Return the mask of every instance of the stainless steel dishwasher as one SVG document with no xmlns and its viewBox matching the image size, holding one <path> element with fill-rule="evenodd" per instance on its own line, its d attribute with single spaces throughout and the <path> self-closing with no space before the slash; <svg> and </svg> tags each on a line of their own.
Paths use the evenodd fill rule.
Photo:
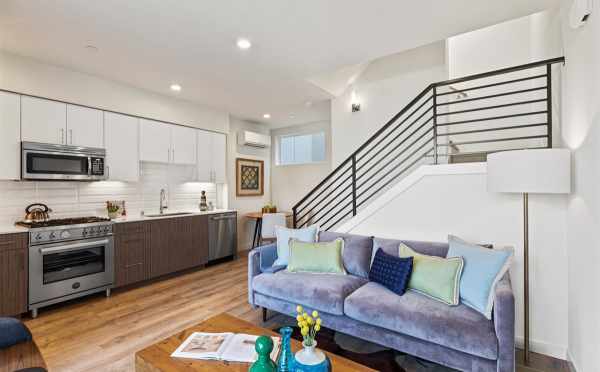
<svg viewBox="0 0 600 372">
<path fill-rule="evenodd" d="M 237 252 L 237 212 L 228 212 L 228 213 L 209 215 L 209 261 L 212 261 L 227 257 L 235 257 Z"/>
</svg>

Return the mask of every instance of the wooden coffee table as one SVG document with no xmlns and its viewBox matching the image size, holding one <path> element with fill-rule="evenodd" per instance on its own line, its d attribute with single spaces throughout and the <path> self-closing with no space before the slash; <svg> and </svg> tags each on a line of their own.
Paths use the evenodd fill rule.
<svg viewBox="0 0 600 372">
<path fill-rule="evenodd" d="M 227 314 L 221 314 L 204 321 L 164 340 L 137 352 L 135 356 L 136 372 L 183 371 L 189 372 L 204 371 L 208 372 L 231 371 L 237 371 L 244 372 L 248 371 L 250 364 L 208 360 L 198 360 L 178 358 L 171 358 L 171 354 L 192 332 L 231 332 L 261 335 L 278 335 L 270 330 L 256 326 L 250 323 Z M 336 372 L 370 372 L 374 370 L 339 356 L 326 352 L 332 363 L 332 370 Z M 292 348 L 294 352 L 301 348 L 301 343 L 292 339 Z"/>
</svg>

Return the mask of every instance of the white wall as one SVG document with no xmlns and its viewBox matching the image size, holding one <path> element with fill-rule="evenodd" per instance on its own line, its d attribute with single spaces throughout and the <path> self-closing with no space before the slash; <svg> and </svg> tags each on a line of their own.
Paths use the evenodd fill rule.
<svg viewBox="0 0 600 372">
<path fill-rule="evenodd" d="M 207 199 L 218 205 L 215 184 L 191 182 L 187 182 L 194 173 L 194 167 L 149 163 L 141 163 L 141 170 L 142 175 L 139 182 L 130 183 L 109 181 L 97 182 L 29 182 L 0 181 L 0 225 L 9 226 L 24 218 L 24 210 L 27 205 L 34 202 L 41 202 L 46 204 L 54 211 L 50 214 L 52 218 L 62 218 L 78 216 L 107 216 L 105 202 L 111 200 L 125 200 L 128 216 L 138 216 L 142 210 L 149 214 L 158 212 L 160 190 L 164 188 L 167 192 L 169 209 L 175 211 L 197 211 L 200 200 L 200 194 L 202 190 L 207 191 Z"/>
<path fill-rule="evenodd" d="M 237 140 L 237 133 L 243 130 L 248 130 L 269 135 L 269 128 L 263 124 L 251 122 L 233 117 L 230 118 L 230 133 L 228 143 L 228 157 L 227 161 L 228 193 L 229 197 L 228 204 L 228 208 L 238 210 L 238 251 L 251 249 L 255 220 L 246 218 L 245 219 L 244 214 L 250 212 L 260 211 L 263 206 L 271 200 L 271 189 L 270 185 L 271 169 L 271 148 L 260 149 L 247 146 L 238 145 Z M 246 196 L 240 197 L 236 196 L 236 168 L 235 166 L 236 158 L 244 158 L 264 161 L 264 196 Z"/>
<path fill-rule="evenodd" d="M 280 210 L 287 211 L 291 211 L 293 206 L 308 192 L 326 177 L 331 172 L 331 125 L 329 121 L 311 123 L 276 129 L 271 131 L 272 141 L 272 168 L 271 179 L 272 201 Z M 277 153 L 279 137 L 284 135 L 310 133 L 325 132 L 326 140 L 326 161 L 311 164 L 277 165 Z"/>
<path fill-rule="evenodd" d="M 377 237 L 433 241 L 447 241 L 447 234 L 453 234 L 476 243 L 491 243 L 497 246 L 511 246 L 515 248 L 515 259 L 511 268 L 511 277 L 517 301 L 516 315 L 517 321 L 516 334 L 518 343 L 522 343 L 523 331 L 523 263 L 522 198 L 517 194 L 488 193 L 486 186 L 486 163 L 472 163 L 459 165 L 424 166 L 401 181 L 378 200 L 366 208 L 355 218 L 342 226 L 337 230 Z M 567 343 L 567 302 L 562 300 L 567 291 L 565 264 L 567 257 L 565 242 L 566 238 L 565 216 L 566 196 L 558 195 L 530 195 L 530 274 L 531 296 L 530 300 L 531 338 L 532 350 L 565 359 Z"/>
<path fill-rule="evenodd" d="M 431 83 L 447 79 L 447 73 L 445 63 L 445 45 L 443 41 L 435 43 L 373 61 L 360 77 L 355 81 L 354 86 L 361 104 L 361 112 L 351 113 L 351 94 L 352 88 L 347 89 L 342 95 L 333 99 L 331 111 L 332 143 L 332 166 L 334 167 L 343 161 L 378 129 L 397 113 L 417 95 Z"/>
<path fill-rule="evenodd" d="M 201 128 L 223 132 L 228 132 L 228 113 L 213 109 L 194 103 L 150 92 L 95 76 L 39 62 L 32 59 L 11 54 L 0 52 L 0 89 L 10 90 L 16 92 L 40 96 L 119 112 Z"/>
<path fill-rule="evenodd" d="M 565 55 L 567 60 L 563 75 L 563 138 L 566 145 L 573 150 L 573 191 L 568 203 L 567 216 L 567 236 L 569 299 L 569 356 L 578 372 L 591 372 L 600 371 L 600 297 L 597 292 L 600 281 L 600 238 L 598 234 L 600 230 L 600 195 L 598 187 L 600 180 L 600 0 L 593 0 L 594 12 L 585 26 L 575 31 L 568 26 L 568 11 L 571 1 L 566 1 L 563 11 L 564 22 L 562 31 Z"/>
</svg>

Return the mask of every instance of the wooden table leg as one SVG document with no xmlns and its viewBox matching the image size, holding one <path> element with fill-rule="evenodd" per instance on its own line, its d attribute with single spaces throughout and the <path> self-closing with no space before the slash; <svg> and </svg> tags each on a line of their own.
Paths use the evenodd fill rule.
<svg viewBox="0 0 600 372">
<path fill-rule="evenodd" d="M 260 220 L 258 217 L 255 221 L 255 227 L 254 231 L 252 244 L 252 248 L 255 248 L 257 245 L 257 239 L 259 231 Z"/>
</svg>

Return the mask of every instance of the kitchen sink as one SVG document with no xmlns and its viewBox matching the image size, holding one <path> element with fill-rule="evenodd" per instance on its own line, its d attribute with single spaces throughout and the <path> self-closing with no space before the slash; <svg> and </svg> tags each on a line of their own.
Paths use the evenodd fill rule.
<svg viewBox="0 0 600 372">
<path fill-rule="evenodd" d="M 171 213 L 155 214 L 148 214 L 144 216 L 150 218 L 164 217 L 175 216 L 180 216 L 191 215 L 194 213 L 186 212 L 175 212 Z"/>
</svg>

